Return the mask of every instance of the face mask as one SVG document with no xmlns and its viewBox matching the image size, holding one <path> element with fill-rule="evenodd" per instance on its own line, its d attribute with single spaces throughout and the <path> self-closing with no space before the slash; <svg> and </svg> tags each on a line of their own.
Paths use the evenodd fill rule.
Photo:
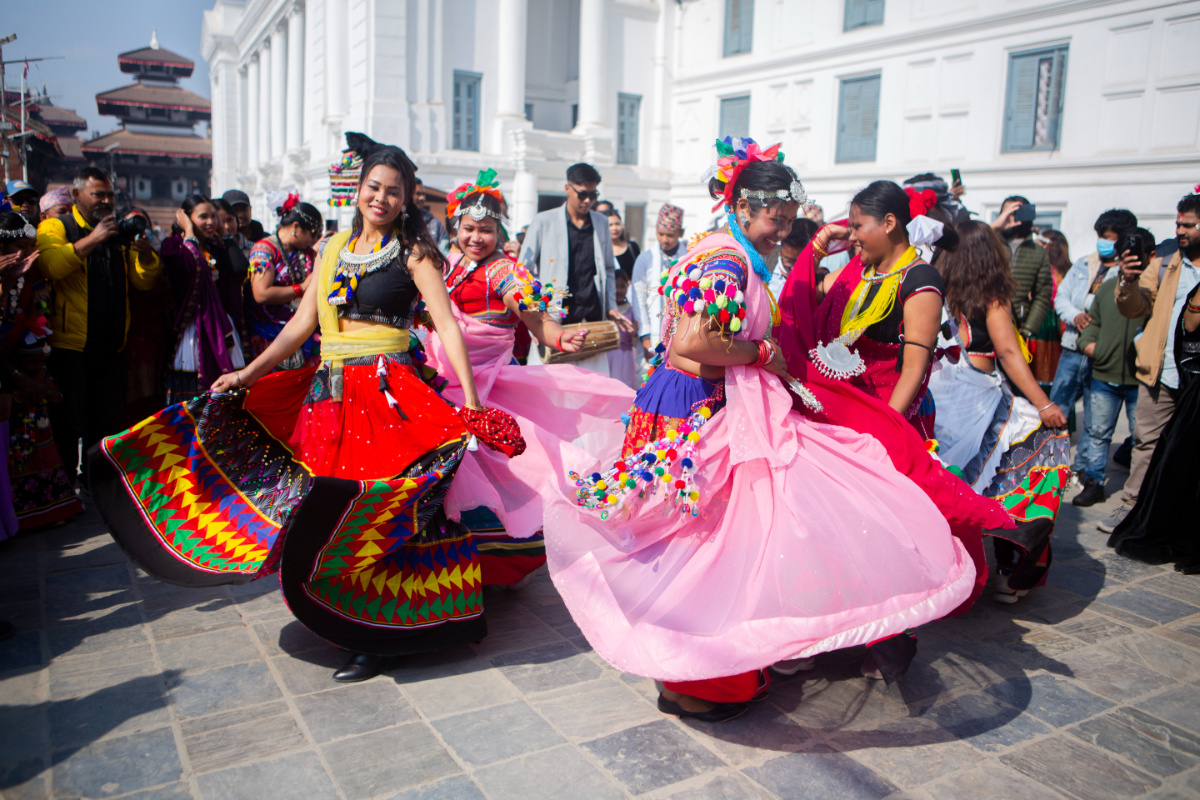
<svg viewBox="0 0 1200 800">
<path fill-rule="evenodd" d="M 1107 239 L 1097 239 L 1097 251 L 1099 256 L 1103 259 L 1109 259 L 1115 256 L 1116 252 L 1116 243 Z"/>
</svg>

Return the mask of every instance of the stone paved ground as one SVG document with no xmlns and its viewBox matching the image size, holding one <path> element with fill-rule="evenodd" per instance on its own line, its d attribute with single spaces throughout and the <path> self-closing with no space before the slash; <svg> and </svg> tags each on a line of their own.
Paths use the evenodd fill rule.
<svg viewBox="0 0 1200 800">
<path fill-rule="evenodd" d="M 53 531 L 0 544 L 0 616 L 15 621 L 20 633 L 0 646 L 0 790 L 6 798 L 423 798 L 902 798 L 920 800 L 1148 797 L 1163 800 L 1200 795 L 1200 579 L 1124 560 L 1109 552 L 1094 524 L 1114 503 L 1082 513 L 1068 505 L 1061 517 L 1050 584 L 1013 607 L 982 601 L 967 617 L 922 628 L 918 660 L 908 675 L 891 689 L 856 676 L 856 653 L 823 657 L 815 672 L 775 681 L 768 698 L 739 720 L 719 726 L 681 723 L 656 712 L 654 682 L 620 674 L 592 653 L 544 575 L 521 593 L 491 592 L 486 599 L 490 634 L 480 645 L 413 659 L 362 685 L 336 686 L 329 676 L 344 657 L 293 621 L 273 584 L 186 591 L 147 579 L 130 566 L 92 513 Z"/>
</svg>

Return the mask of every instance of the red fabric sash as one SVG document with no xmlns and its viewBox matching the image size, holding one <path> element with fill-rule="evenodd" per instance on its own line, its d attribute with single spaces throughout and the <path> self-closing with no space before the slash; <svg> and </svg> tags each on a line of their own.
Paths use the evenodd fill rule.
<svg viewBox="0 0 1200 800">
<path fill-rule="evenodd" d="M 951 616 L 965 613 L 982 592 L 989 576 L 982 540 L 982 528 L 1013 528 L 1014 524 L 1000 504 L 977 494 L 963 481 L 945 469 L 927 453 L 924 440 L 910 424 L 881 399 L 872 396 L 848 383 L 826 378 L 812 364 L 807 353 L 817 344 L 818 325 L 823 334 L 832 318 L 838 326 L 845 299 L 838 304 L 836 318 L 832 313 L 836 297 L 818 307 L 815 285 L 815 255 L 810 244 L 797 259 L 779 299 L 781 323 L 773 332 L 783 350 L 790 374 L 808 387 L 823 405 L 823 413 L 812 413 L 798 398 L 793 397 L 793 408 L 817 420 L 845 427 L 873 436 L 885 447 L 896 469 L 920 486 L 944 515 L 953 533 L 969 551 L 976 568 L 975 592 Z M 848 273 L 858 282 L 861 271 L 856 257 L 837 280 L 849 282 Z"/>
</svg>

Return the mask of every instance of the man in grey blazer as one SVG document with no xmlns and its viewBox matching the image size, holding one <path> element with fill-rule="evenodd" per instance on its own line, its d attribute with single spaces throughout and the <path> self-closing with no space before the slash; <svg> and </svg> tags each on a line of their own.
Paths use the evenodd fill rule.
<svg viewBox="0 0 1200 800">
<path fill-rule="evenodd" d="M 564 206 L 540 213 L 527 228 L 520 259 L 531 273 L 570 293 L 564 304 L 567 314 L 562 323 L 569 324 L 614 320 L 622 330 L 636 334 L 635 325 L 617 310 L 615 274 L 616 266 L 606 217 L 591 210 L 599 195 L 597 190 L 601 177 L 593 166 L 579 162 L 567 169 L 566 202 Z M 603 374 L 609 374 L 607 354 L 603 353 L 576 364 Z M 538 363 L 536 348 L 530 353 L 530 363 Z"/>
</svg>

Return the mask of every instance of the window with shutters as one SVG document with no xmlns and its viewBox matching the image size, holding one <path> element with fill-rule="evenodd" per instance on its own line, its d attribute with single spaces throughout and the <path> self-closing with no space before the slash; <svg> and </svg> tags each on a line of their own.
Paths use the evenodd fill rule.
<svg viewBox="0 0 1200 800">
<path fill-rule="evenodd" d="M 453 78 L 453 99 L 452 148 L 456 150 L 479 151 L 479 122 L 481 74 L 455 71 Z"/>
<path fill-rule="evenodd" d="M 753 14 L 754 5 L 753 0 L 725 0 L 726 7 L 725 14 L 724 56 L 751 52 L 752 48 Z"/>
<path fill-rule="evenodd" d="M 844 21 L 844 32 L 866 26 L 882 24 L 884 20 L 884 8 L 885 0 L 845 0 Z"/>
<path fill-rule="evenodd" d="M 837 163 L 875 161 L 879 111 L 881 76 L 876 75 L 867 77 L 842 80 L 840 87 L 836 159 Z"/>
<path fill-rule="evenodd" d="M 641 96 L 627 94 L 618 94 L 617 148 L 617 163 L 626 164 L 638 164 L 639 117 Z"/>
<path fill-rule="evenodd" d="M 1059 142 L 1065 85 L 1068 46 L 1010 54 L 1002 152 L 1012 152 L 1057 149 Z"/>
<path fill-rule="evenodd" d="M 720 100 L 720 117 L 718 137 L 723 138 L 727 136 L 744 138 L 749 136 L 749 117 L 750 95 L 739 96 Z"/>
</svg>

